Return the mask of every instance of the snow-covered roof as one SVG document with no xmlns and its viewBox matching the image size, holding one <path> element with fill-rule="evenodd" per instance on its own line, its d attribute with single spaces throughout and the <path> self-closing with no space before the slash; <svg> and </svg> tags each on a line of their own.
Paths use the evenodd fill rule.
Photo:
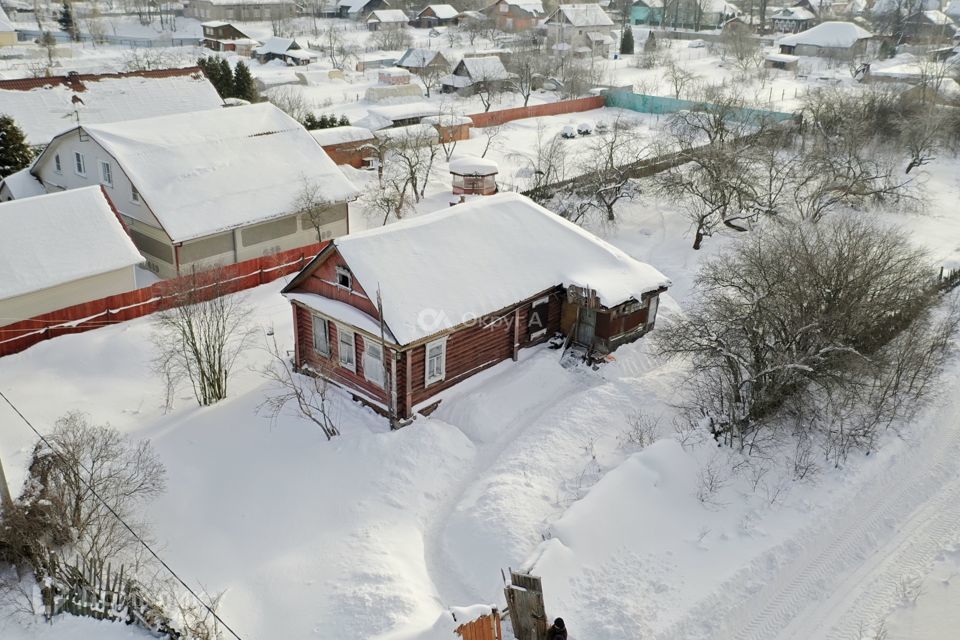
<svg viewBox="0 0 960 640">
<path fill-rule="evenodd" d="M 377 140 L 384 141 L 394 141 L 413 140 L 429 141 L 435 144 L 439 142 L 439 134 L 437 130 L 434 126 L 427 124 L 413 124 L 399 127 L 384 128 L 376 131 L 374 135 Z"/>
<path fill-rule="evenodd" d="M 449 167 L 450 173 L 466 176 L 484 176 L 497 174 L 499 170 L 497 163 L 492 160 L 475 156 L 461 156 L 449 161 Z"/>
<path fill-rule="evenodd" d="M 798 61 L 799 57 L 794 55 L 778 53 L 770 53 L 766 55 L 765 59 L 776 62 L 780 62 L 789 63 Z"/>
<path fill-rule="evenodd" d="M 473 83 L 469 77 L 457 75 L 449 74 L 441 77 L 441 85 L 450 86 L 456 88 L 464 88 L 469 86 Z"/>
<path fill-rule="evenodd" d="M 322 146 L 355 142 L 374 139 L 373 133 L 369 129 L 355 126 L 340 126 L 331 128 L 312 130 L 309 132 L 317 142 Z"/>
<path fill-rule="evenodd" d="M 663 0 L 636 0 L 633 4 L 634 7 L 639 4 L 649 8 L 663 8 L 664 5 Z"/>
<path fill-rule="evenodd" d="M 509 0 L 505 0 L 505 3 L 510 6 L 518 8 L 526 12 L 537 16 L 541 16 L 545 14 L 545 11 L 542 2 L 539 0 L 519 0 L 515 1 Z"/>
<path fill-rule="evenodd" d="M 810 29 L 794 34 L 786 36 L 778 40 L 776 44 L 791 46 L 803 45 L 827 48 L 831 47 L 842 48 L 850 48 L 860 40 L 874 37 L 870 32 L 851 22 L 827 21 L 815 26 Z"/>
<path fill-rule="evenodd" d="M 73 79 L 66 77 L 0 81 L 0 110 L 13 118 L 24 132 L 29 145 L 45 145 L 56 135 L 76 124 L 75 111 L 82 123 L 97 124 L 218 108 L 224 104 L 213 86 L 197 68 L 153 72 L 95 75 L 80 75 Z M 83 102 L 74 104 L 72 100 L 75 96 Z"/>
<path fill-rule="evenodd" d="M 369 22 L 394 23 L 406 23 L 409 19 L 405 13 L 401 10 L 374 10 L 370 15 L 367 20 Z"/>
<path fill-rule="evenodd" d="M 451 19 L 456 18 L 459 13 L 457 9 L 448 4 L 430 4 L 418 13 L 418 17 L 420 16 L 429 9 L 433 11 L 434 16 L 439 19 Z"/>
<path fill-rule="evenodd" d="M 435 104 L 421 101 L 417 102 L 371 107 L 368 109 L 368 113 L 383 117 L 388 119 L 392 122 L 414 118 L 421 118 L 428 115 L 437 114 L 439 106 Z"/>
<path fill-rule="evenodd" d="M 349 13 L 353 14 L 362 12 L 363 10 L 372 0 L 338 0 L 337 5 L 338 8 L 347 8 Z"/>
<path fill-rule="evenodd" d="M 32 197 L 47 193 L 42 184 L 30 171 L 29 167 L 6 176 L 0 183 L 0 184 L 5 185 L 13 199 L 18 199 Z"/>
<path fill-rule="evenodd" d="M 381 327 L 379 321 L 355 307 L 343 302 L 315 294 L 300 292 L 291 292 L 282 294 L 288 299 L 300 303 L 312 310 L 372 335 L 379 337 L 381 333 Z M 383 337 L 388 341 L 396 344 L 396 338 L 385 328 Z"/>
<path fill-rule="evenodd" d="M 592 44 L 605 44 L 609 45 L 614 43 L 613 38 L 609 34 L 605 34 L 596 32 L 588 32 L 587 36 Z"/>
<path fill-rule="evenodd" d="M 5 12 L 2 6 L 0 6 L 0 32 L 13 32 L 16 30 L 13 24 Z"/>
<path fill-rule="evenodd" d="M 785 7 L 772 14 L 769 18 L 779 20 L 804 21 L 816 19 L 816 15 L 811 11 L 803 7 Z"/>
<path fill-rule="evenodd" d="M 473 57 L 463 58 L 462 62 L 471 80 L 479 81 L 504 80 L 510 78 L 511 74 L 506 70 L 501 59 L 497 56 L 485 56 L 481 57 Z"/>
<path fill-rule="evenodd" d="M 205 22 L 201 22 L 201 27 L 217 28 L 230 25 L 230 22 L 218 21 L 209 21 Z"/>
<path fill-rule="evenodd" d="M 273 36 L 265 40 L 261 46 L 256 49 L 256 54 L 276 54 L 278 55 L 290 53 L 289 49 L 295 45 L 295 39 Z"/>
<path fill-rule="evenodd" d="M 130 268 L 144 260 L 127 234 L 99 186 L 89 186 L 0 204 L 0 291 L 0 299 L 5 299 L 125 268 Z"/>
<path fill-rule="evenodd" d="M 357 196 L 357 191 L 313 138 L 301 125 L 269 102 L 250 105 L 96 126 L 84 125 L 83 130 L 115 159 L 173 241 L 181 242 L 288 215 L 293 211 L 297 194 L 295 185 L 305 180 L 320 185 L 322 195 L 328 202 L 342 202 Z"/>
<path fill-rule="evenodd" d="M 439 114 L 424 117 L 421 121 L 422 124 L 428 124 L 445 127 L 463 125 L 472 125 L 473 121 L 470 117 L 462 115 L 450 114 Z"/>
<path fill-rule="evenodd" d="M 944 13 L 938 10 L 928 10 L 921 13 L 931 24 L 942 25 L 955 25 L 952 19 Z"/>
<path fill-rule="evenodd" d="M 613 26 L 614 23 L 600 5 L 591 3 L 585 4 L 574 4 L 560 5 L 551 17 L 551 21 L 558 19 L 557 14 L 562 14 L 566 21 L 573 26 L 579 27 L 598 26 Z"/>
<path fill-rule="evenodd" d="M 670 284 L 669 279 L 652 266 L 647 265 L 519 194 L 505 192 L 383 227 L 333 240 L 358 282 L 369 291 L 379 288 L 382 293 L 384 322 L 399 344 L 408 344 L 510 306 L 557 285 L 576 285 L 595 289 L 602 305 L 610 308 Z M 299 282 L 295 279 L 287 289 L 294 289 Z"/>
<path fill-rule="evenodd" d="M 397 62 L 397 66 L 415 68 L 417 69 L 425 67 L 432 63 L 439 53 L 435 50 L 419 48 L 410 48 L 405 52 Z"/>
</svg>

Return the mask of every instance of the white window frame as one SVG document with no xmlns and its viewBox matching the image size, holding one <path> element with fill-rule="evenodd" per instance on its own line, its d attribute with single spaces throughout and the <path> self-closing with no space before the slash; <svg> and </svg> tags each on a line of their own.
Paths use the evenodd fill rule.
<svg viewBox="0 0 960 640">
<path fill-rule="evenodd" d="M 131 202 L 139 205 L 142 200 L 140 194 L 138 190 L 135 186 L 131 184 L 131 189 L 130 198 Z"/>
<path fill-rule="evenodd" d="M 54 169 L 57 174 L 62 174 L 62 162 L 59 153 L 56 153 L 54 157 Z"/>
<path fill-rule="evenodd" d="M 330 343 L 329 324 L 328 320 L 316 315 L 312 315 L 312 324 L 313 348 L 316 353 L 328 358 L 331 354 Z M 317 335 L 323 335 L 323 345 L 318 344 Z M 318 325 L 322 326 L 322 331 L 318 331 Z"/>
<path fill-rule="evenodd" d="M 384 351 L 383 346 L 380 341 L 363 336 L 364 342 L 363 365 L 363 370 L 365 379 L 370 382 L 381 388 L 385 388 Z M 379 354 L 379 358 L 373 358 L 369 355 L 373 350 Z"/>
<path fill-rule="evenodd" d="M 100 161 L 99 163 L 101 180 L 102 184 L 107 185 L 105 186 L 113 187 L 112 167 L 108 161 Z"/>
<path fill-rule="evenodd" d="M 338 344 L 338 360 L 341 367 L 356 373 L 356 336 L 355 332 L 348 328 L 341 325 L 337 324 Z M 349 351 L 350 357 L 349 362 L 344 359 L 345 352 L 344 347 L 344 338 L 349 336 L 349 343 L 350 347 Z"/>
<path fill-rule="evenodd" d="M 337 286 L 348 290 L 352 290 L 352 274 L 348 268 L 341 266 L 336 266 L 336 282 Z M 340 280 L 341 276 L 345 276 L 347 279 L 347 285 L 341 284 Z"/>
<path fill-rule="evenodd" d="M 85 159 L 83 153 L 76 151 L 74 153 L 74 169 L 76 174 L 82 176 L 87 176 L 86 172 Z"/>
<path fill-rule="evenodd" d="M 429 386 L 443 381 L 446 375 L 446 347 L 447 339 L 445 337 L 425 344 L 425 386 Z M 439 371 L 431 375 L 431 368 L 430 364 L 431 358 L 430 351 L 438 345 L 441 349 L 439 357 Z"/>
</svg>

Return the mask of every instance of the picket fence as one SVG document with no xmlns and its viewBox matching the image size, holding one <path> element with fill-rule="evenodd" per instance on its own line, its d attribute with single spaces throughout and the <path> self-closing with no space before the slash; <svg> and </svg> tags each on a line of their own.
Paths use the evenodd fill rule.
<svg viewBox="0 0 960 640">
<path fill-rule="evenodd" d="M 158 282 L 146 287 L 57 310 L 8 325 L 0 327 L 0 357 L 20 352 L 40 342 L 63 335 L 85 332 L 96 328 L 137 318 L 159 311 L 173 298 L 173 291 L 183 295 L 182 287 L 192 276 L 177 278 Z M 217 273 L 219 280 L 216 287 L 199 287 L 210 292 L 210 297 L 216 294 L 233 293 L 271 282 L 281 277 L 298 271 L 328 243 L 324 242 L 220 267 Z M 198 297 L 204 296 L 202 290 Z"/>
</svg>

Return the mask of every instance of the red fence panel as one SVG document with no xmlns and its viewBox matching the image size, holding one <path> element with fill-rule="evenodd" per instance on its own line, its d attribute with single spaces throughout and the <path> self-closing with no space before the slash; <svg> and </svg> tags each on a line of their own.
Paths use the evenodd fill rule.
<svg viewBox="0 0 960 640">
<path fill-rule="evenodd" d="M 519 119 L 548 116 L 586 111 L 603 108 L 606 100 L 604 96 L 588 97 L 529 106 L 469 115 L 475 126 L 480 128 L 499 125 Z"/>
<path fill-rule="evenodd" d="M 57 336 L 78 333 L 145 316 L 160 310 L 170 291 L 193 276 L 182 277 L 158 282 L 146 287 L 53 311 L 28 319 L 0 327 L 0 357 L 20 352 L 40 342 Z M 298 271 L 328 243 L 322 242 L 225 266 L 209 273 L 215 273 L 221 286 L 209 289 L 211 293 L 224 291 L 233 293 L 252 288 Z"/>
</svg>

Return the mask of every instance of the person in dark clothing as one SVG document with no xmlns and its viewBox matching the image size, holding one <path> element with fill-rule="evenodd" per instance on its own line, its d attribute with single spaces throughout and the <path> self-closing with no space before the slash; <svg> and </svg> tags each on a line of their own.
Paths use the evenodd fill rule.
<svg viewBox="0 0 960 640">
<path fill-rule="evenodd" d="M 546 640 L 567 640 L 567 632 L 563 618 L 556 618 L 552 626 L 547 631 Z"/>
</svg>

